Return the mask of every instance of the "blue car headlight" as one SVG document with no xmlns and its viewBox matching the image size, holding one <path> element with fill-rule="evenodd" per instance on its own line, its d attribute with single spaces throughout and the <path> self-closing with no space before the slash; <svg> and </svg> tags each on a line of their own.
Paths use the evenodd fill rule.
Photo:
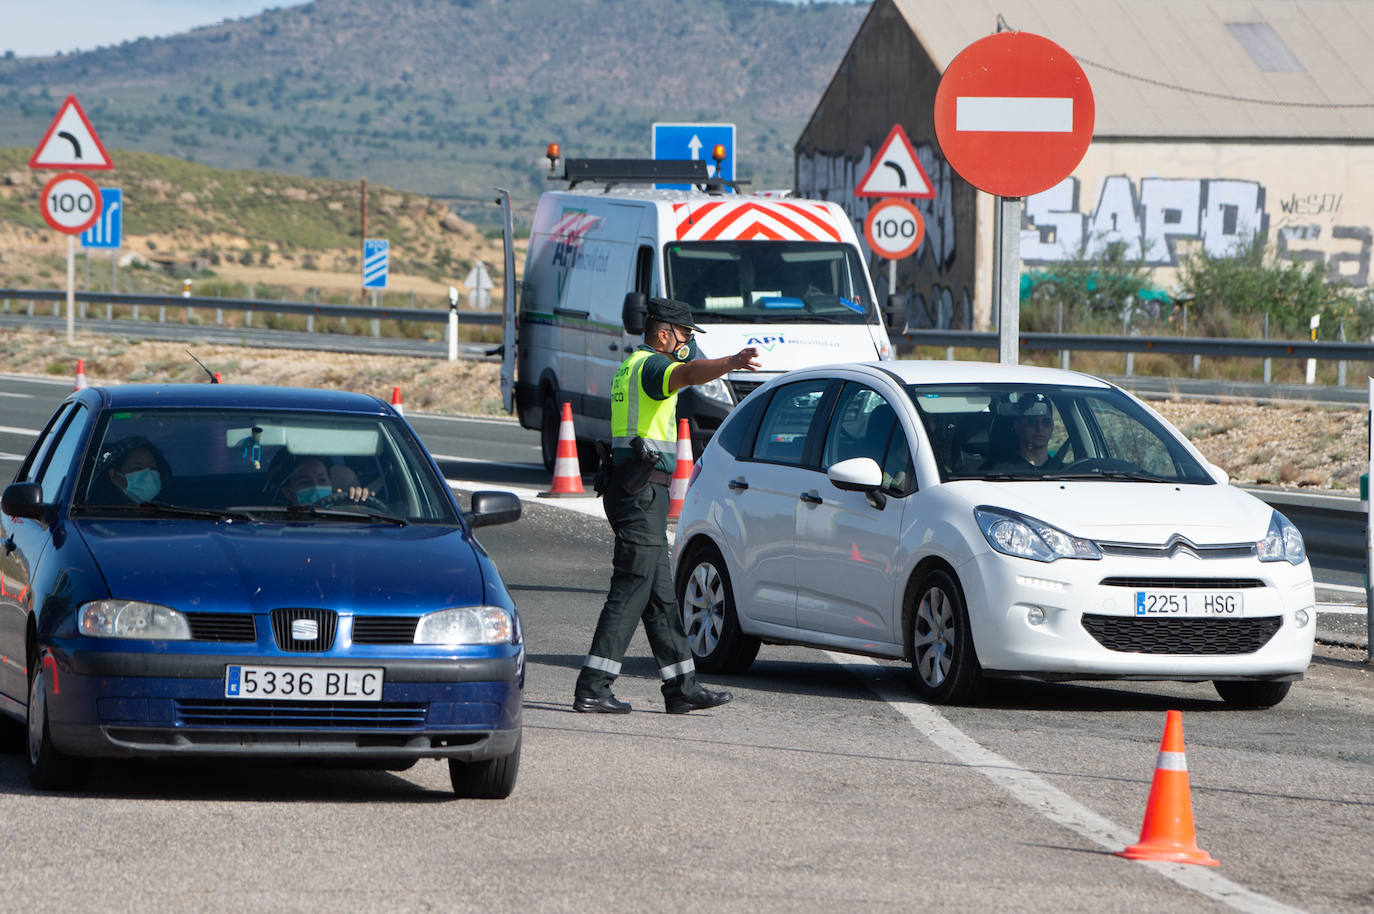
<svg viewBox="0 0 1374 914">
<path fill-rule="evenodd" d="M 77 611 L 78 629 L 82 635 L 93 637 L 159 640 L 191 640 L 191 632 L 185 615 L 178 611 L 162 605 L 137 601 L 117 600 L 101 600 L 83 604 Z"/>
<path fill-rule="evenodd" d="M 1007 555 L 1048 563 L 1062 558 L 1096 560 L 1101 559 L 1101 553 L 1094 542 L 1074 536 L 1034 518 L 1004 509 L 982 506 L 974 509 L 975 518 L 987 542 L 996 551 Z"/>
<path fill-rule="evenodd" d="M 1267 533 L 1257 544 L 1258 559 L 1262 562 L 1288 561 L 1292 565 L 1299 565 L 1306 559 L 1304 542 L 1300 532 L 1285 516 L 1274 510 Z"/>
<path fill-rule="evenodd" d="M 430 613 L 422 617 L 415 631 L 414 644 L 442 644 L 465 645 L 505 644 L 514 642 L 515 629 L 512 614 L 503 608 L 494 606 L 472 606 L 446 609 Z"/>
</svg>

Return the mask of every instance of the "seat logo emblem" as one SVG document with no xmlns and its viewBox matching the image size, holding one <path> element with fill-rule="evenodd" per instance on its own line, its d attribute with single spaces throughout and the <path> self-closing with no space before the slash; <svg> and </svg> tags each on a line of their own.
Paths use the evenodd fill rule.
<svg viewBox="0 0 1374 914">
<path fill-rule="evenodd" d="M 292 621 L 290 628 L 291 635 L 294 640 L 303 641 L 316 640 L 319 635 L 319 627 L 317 621 L 310 619 L 299 619 Z"/>
</svg>

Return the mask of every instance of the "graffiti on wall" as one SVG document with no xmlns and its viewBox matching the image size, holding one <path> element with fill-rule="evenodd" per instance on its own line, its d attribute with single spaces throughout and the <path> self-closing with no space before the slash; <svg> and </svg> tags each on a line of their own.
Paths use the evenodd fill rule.
<svg viewBox="0 0 1374 914">
<path fill-rule="evenodd" d="M 909 311 L 913 327 L 973 327 L 972 282 L 959 282 L 956 293 L 951 275 L 956 265 L 956 222 L 953 205 L 953 171 L 930 142 L 912 144 L 918 160 L 936 192 L 933 198 L 911 200 L 921 213 L 925 226 L 925 238 L 916 253 L 900 266 L 906 282 L 898 281 L 896 291 L 908 290 L 911 295 Z M 876 199 L 855 197 L 854 191 L 871 165 L 876 149 L 866 144 L 862 157 L 856 160 L 841 154 L 803 154 L 797 158 L 798 194 L 803 197 L 835 202 L 844 209 L 862 240 L 864 221 Z M 870 253 L 869 265 L 881 301 L 887 293 L 888 262 Z"/>
<path fill-rule="evenodd" d="M 1021 259 L 1029 265 L 1043 265 L 1084 257 L 1090 259 L 1102 255 L 1110 244 L 1123 244 L 1126 257 L 1157 267 L 1178 267 L 1181 241 L 1198 243 L 1209 255 L 1226 257 L 1256 234 L 1268 240 L 1272 228 L 1279 258 L 1326 265 L 1329 276 L 1359 287 L 1368 285 L 1374 234 L 1368 226 L 1322 225 L 1310 220 L 1320 217 L 1329 220 L 1339 217 L 1344 197 L 1339 193 L 1294 194 L 1278 200 L 1278 213 L 1268 212 L 1266 188 L 1256 181 L 1229 179 L 1141 178 L 1138 183 L 1123 174 L 1105 178 L 1091 212 L 1082 211 L 1079 179 L 1071 177 L 1052 188 L 1026 199 L 1026 227 L 1021 234 Z"/>
</svg>

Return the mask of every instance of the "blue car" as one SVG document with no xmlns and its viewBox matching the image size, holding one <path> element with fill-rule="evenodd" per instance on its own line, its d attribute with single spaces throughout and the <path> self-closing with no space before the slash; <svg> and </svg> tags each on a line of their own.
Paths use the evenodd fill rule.
<svg viewBox="0 0 1374 914">
<path fill-rule="evenodd" d="M 520 502 L 508 492 L 477 492 L 465 514 L 423 444 L 393 408 L 372 397 L 342 392 L 202 384 L 91 388 L 74 393 L 55 411 L 0 500 L 0 711 L 26 724 L 31 783 L 39 789 L 77 788 L 92 757 L 298 757 L 405 769 L 421 758 L 447 758 L 454 791 L 461 796 L 504 799 L 514 788 L 520 755 L 525 651 L 515 603 L 472 529 L 519 518 Z"/>
</svg>

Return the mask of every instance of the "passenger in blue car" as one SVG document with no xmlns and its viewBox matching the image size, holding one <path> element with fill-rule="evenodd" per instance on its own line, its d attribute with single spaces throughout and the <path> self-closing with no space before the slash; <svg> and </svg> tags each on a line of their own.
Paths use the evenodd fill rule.
<svg viewBox="0 0 1374 914">
<path fill-rule="evenodd" d="M 157 498 L 171 478 L 170 466 L 159 450 L 146 438 L 140 436 L 123 439 L 113 444 L 100 456 L 104 472 L 98 473 L 92 486 L 90 502 L 97 504 L 141 504 Z"/>
</svg>

